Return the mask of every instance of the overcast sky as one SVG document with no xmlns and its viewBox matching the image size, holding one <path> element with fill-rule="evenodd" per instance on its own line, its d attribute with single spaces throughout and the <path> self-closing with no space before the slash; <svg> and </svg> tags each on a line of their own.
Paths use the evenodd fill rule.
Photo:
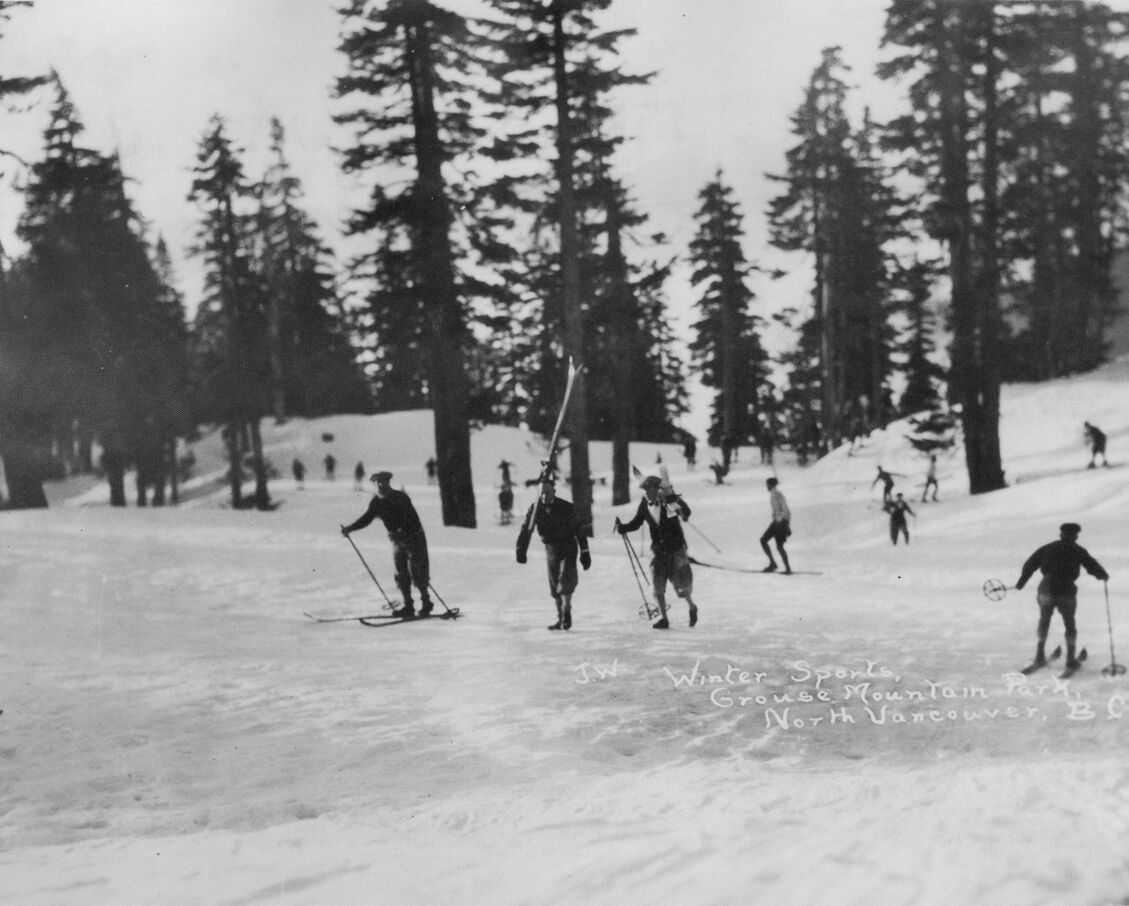
<svg viewBox="0 0 1129 906">
<path fill-rule="evenodd" d="M 341 173 L 333 147 L 346 144 L 349 136 L 331 122 L 330 87 L 344 65 L 336 47 L 340 20 L 332 3 L 319 0 L 40 0 L 34 9 L 16 11 L 0 45 L 0 75 L 31 74 L 55 68 L 71 93 L 86 128 L 86 144 L 101 151 L 119 150 L 139 210 L 167 237 L 190 306 L 200 297 L 200 271 L 183 254 L 192 240 L 197 211 L 186 201 L 196 147 L 210 117 L 217 112 L 227 118 L 232 136 L 245 149 L 248 174 L 259 175 L 265 163 L 270 118 L 277 115 L 286 127 L 290 161 L 305 190 L 307 207 L 332 245 L 351 206 L 364 201 L 355 182 Z M 669 235 L 672 253 L 684 253 L 691 236 L 698 192 L 722 168 L 746 215 L 746 253 L 752 261 L 799 270 L 803 261 L 770 250 L 764 215 L 769 199 L 778 191 L 763 174 L 783 171 L 784 151 L 792 143 L 788 122 L 825 47 L 839 45 L 861 88 L 857 102 L 875 103 L 879 115 L 891 108 L 892 90 L 875 84 L 873 68 L 878 56 L 886 0 L 615 0 L 607 25 L 637 28 L 639 35 L 622 43 L 626 68 L 657 73 L 650 87 L 628 89 L 621 101 L 621 131 L 633 139 L 622 159 L 619 172 L 655 228 Z M 4 144 L 30 160 L 38 157 L 48 99 L 29 114 L 3 117 Z M 767 309 L 805 302 L 806 278 L 754 285 Z M 19 203 L 7 192 L 0 210 L 0 234 L 8 244 Z M 678 316 L 687 320 L 691 294 L 682 275 L 670 291 Z"/>
</svg>

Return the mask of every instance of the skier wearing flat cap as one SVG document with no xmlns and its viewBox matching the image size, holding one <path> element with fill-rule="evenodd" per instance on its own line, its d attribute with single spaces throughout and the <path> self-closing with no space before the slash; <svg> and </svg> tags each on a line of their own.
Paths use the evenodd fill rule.
<svg viewBox="0 0 1129 906">
<path fill-rule="evenodd" d="M 341 526 L 342 535 L 348 536 L 352 532 L 366 527 L 380 517 L 392 543 L 396 584 L 402 596 L 404 605 L 393 614 L 402 618 L 412 618 L 416 615 L 412 595 L 412 585 L 418 589 L 421 602 L 420 616 L 428 616 L 434 607 L 429 594 L 429 556 L 426 536 L 418 515 L 408 495 L 391 487 L 392 472 L 380 471 L 370 476 L 376 491 L 364 514 L 349 526 Z"/>
<path fill-rule="evenodd" d="M 650 530 L 653 557 L 651 565 L 654 594 L 661 616 L 652 628 L 668 630 L 669 626 L 665 593 L 668 582 L 672 584 L 677 595 L 686 599 L 689 609 L 689 624 L 692 628 L 697 623 L 698 610 L 692 598 L 693 575 L 681 521 L 690 519 L 690 509 L 683 499 L 663 484 L 663 480 L 656 476 L 647 476 L 641 484 L 644 494 L 633 519 L 625 524 L 616 518 L 615 530 L 623 536 L 638 529 L 646 522 Z"/>
<path fill-rule="evenodd" d="M 1037 647 L 1035 659 L 1029 670 L 1046 665 L 1045 645 L 1053 613 L 1057 609 L 1062 616 L 1067 647 L 1067 660 L 1065 665 L 1068 670 L 1078 669 L 1079 661 L 1076 655 L 1077 632 L 1075 618 L 1077 603 L 1077 588 L 1075 584 L 1082 568 L 1099 580 L 1108 580 L 1109 576 L 1103 568 L 1077 541 L 1081 528 L 1077 523 L 1066 523 L 1060 526 L 1060 538 L 1037 549 L 1025 562 L 1015 588 L 1021 590 L 1037 568 L 1043 575 L 1037 590 L 1037 600 L 1040 610 L 1037 632 Z"/>
</svg>

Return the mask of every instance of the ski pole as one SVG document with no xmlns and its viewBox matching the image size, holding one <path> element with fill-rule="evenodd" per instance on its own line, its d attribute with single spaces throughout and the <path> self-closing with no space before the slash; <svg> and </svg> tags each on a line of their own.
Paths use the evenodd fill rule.
<svg viewBox="0 0 1129 906">
<path fill-rule="evenodd" d="M 713 542 L 699 529 L 692 523 L 686 522 L 693 530 L 711 546 L 714 550 L 720 554 L 724 552 Z"/>
<path fill-rule="evenodd" d="M 448 614 L 457 615 L 457 610 L 452 610 L 446 603 L 442 597 L 429 580 L 428 587 L 447 612 Z"/>
<path fill-rule="evenodd" d="M 649 617 L 652 615 L 651 608 L 646 596 L 635 561 L 634 550 L 625 535 L 621 535 L 628 555 L 628 558 L 640 592 L 644 608 Z"/>
<path fill-rule="evenodd" d="M 389 607 L 393 607 L 393 603 L 386 593 L 353 540 L 350 535 L 344 532 L 344 526 L 342 526 L 343 533 L 351 545 L 378 589 L 385 600 Z"/>
<path fill-rule="evenodd" d="M 1103 674 L 1111 676 L 1126 674 L 1126 667 L 1117 663 L 1115 658 L 1111 617 L 1110 612 L 1108 589 L 1108 580 L 1103 582 L 1105 593 L 1105 599 L 1107 615 L 1107 623 L 1109 630 L 1111 657 L 1111 664 L 1106 668 L 1102 670 Z"/>
</svg>

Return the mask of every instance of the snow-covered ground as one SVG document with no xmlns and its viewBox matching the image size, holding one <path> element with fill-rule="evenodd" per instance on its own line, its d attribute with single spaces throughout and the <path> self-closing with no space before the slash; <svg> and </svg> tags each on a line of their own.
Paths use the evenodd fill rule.
<svg viewBox="0 0 1129 906">
<path fill-rule="evenodd" d="M 1082 523 L 1081 541 L 1109 571 L 1114 644 L 1129 657 L 1129 416 L 1129 361 L 1084 377 L 1005 390 L 1002 434 L 1009 490 L 968 498 L 961 455 L 940 460 L 940 503 L 917 504 L 926 465 L 894 425 L 848 458 L 844 449 L 803 470 L 783 455 L 775 467 L 793 510 L 792 566 L 818 574 L 787 577 L 697 567 L 700 624 L 690 630 L 680 601 L 671 632 L 650 629 L 621 539 L 611 533 L 610 489 L 598 485 L 593 569 L 581 576 L 571 633 L 545 631 L 553 615 L 537 541 L 524 568 L 513 562 L 515 528 L 496 525 L 497 462 L 512 460 L 518 482 L 536 475 L 538 446 L 515 429 L 488 428 L 473 435 L 481 528 L 445 529 L 423 466 L 433 449 L 427 412 L 295 422 L 267 431 L 279 510 L 265 514 L 227 509 L 215 438 L 196 444 L 197 476 L 179 508 L 111 510 L 103 485 L 56 485 L 49 511 L 0 513 L 0 897 L 18 904 L 460 903 L 1087 904 L 1129 903 L 1129 677 L 1103 677 L 1111 649 L 1101 582 L 1082 576 L 1079 627 L 1090 661 L 1065 687 L 1049 673 L 1021 685 L 1010 675 L 1034 654 L 1034 585 L 992 603 L 980 591 L 987 577 L 1013 584 L 1025 557 L 1069 519 Z M 362 512 L 369 492 L 353 490 L 353 464 L 390 469 L 416 502 L 429 533 L 436 590 L 466 618 L 370 629 L 353 622 L 314 624 L 302 615 L 380 613 L 382 599 L 337 526 Z M 745 449 L 727 486 L 715 486 L 704 461 L 688 473 L 677 449 L 638 445 L 633 458 L 646 472 L 660 453 L 692 509 L 691 553 L 702 562 L 754 570 L 764 564 L 756 540 L 768 521 L 767 468 Z M 910 546 L 891 546 L 872 482 L 877 463 L 895 472 L 917 512 Z M 383 584 L 393 590 L 388 544 L 379 525 L 353 536 Z M 1080 428 L 1086 418 L 1108 430 L 1114 468 L 1089 470 Z M 295 454 L 311 468 L 303 491 L 288 476 Z M 339 461 L 337 481 L 325 481 L 320 460 L 331 450 Z M 609 450 L 594 446 L 594 469 L 607 471 Z M 518 512 L 533 498 L 521 487 Z"/>
</svg>

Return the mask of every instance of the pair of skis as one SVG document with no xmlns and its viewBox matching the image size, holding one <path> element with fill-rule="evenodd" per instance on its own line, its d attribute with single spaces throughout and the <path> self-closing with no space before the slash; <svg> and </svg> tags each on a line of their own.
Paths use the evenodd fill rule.
<svg viewBox="0 0 1129 906">
<path fill-rule="evenodd" d="M 422 621 L 431 619 L 454 620 L 461 616 L 460 608 L 455 608 L 441 613 L 417 614 L 411 617 L 398 616 L 394 613 L 344 616 L 340 617 L 320 617 L 305 611 L 303 615 L 317 623 L 350 622 L 356 621 L 366 626 L 377 628 L 385 626 Z"/>
<path fill-rule="evenodd" d="M 1057 647 L 1045 661 L 1036 661 L 1019 671 L 1024 675 L 1030 675 L 1048 667 L 1060 657 L 1062 653 L 1061 645 Z M 1075 662 L 1066 666 L 1064 670 L 1059 674 L 1059 680 L 1067 680 L 1074 675 L 1088 658 L 1088 650 L 1084 647 L 1077 657 Z"/>
</svg>

